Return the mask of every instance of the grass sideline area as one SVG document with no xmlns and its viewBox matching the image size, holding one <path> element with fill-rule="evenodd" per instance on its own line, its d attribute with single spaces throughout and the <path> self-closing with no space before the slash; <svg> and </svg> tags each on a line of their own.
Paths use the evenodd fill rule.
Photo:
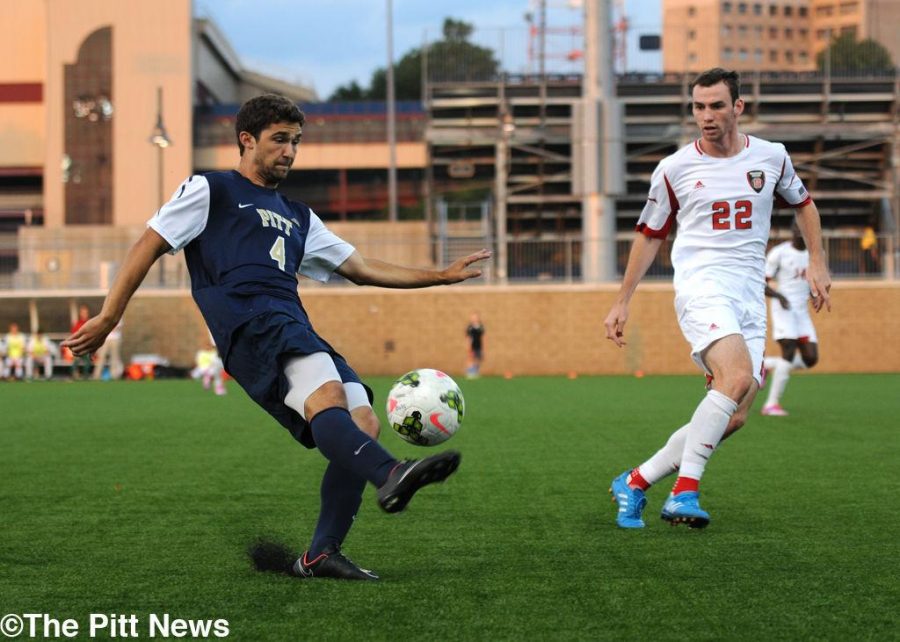
<svg viewBox="0 0 900 642">
<path fill-rule="evenodd" d="M 232 640 L 432 640 L 895 639 L 900 628 L 898 560 L 898 430 L 900 375 L 805 375 L 792 378 L 783 402 L 790 417 L 760 417 L 760 397 L 747 426 L 716 453 L 707 470 L 701 502 L 713 517 L 705 532 L 670 527 L 657 517 L 669 482 L 650 490 L 644 531 L 618 531 L 607 489 L 611 478 L 653 453 L 674 429 L 686 422 L 704 391 L 702 377 L 487 378 L 460 382 L 468 407 L 461 431 L 446 445 L 463 451 L 462 467 L 446 484 L 425 489 L 402 515 L 381 514 L 370 488 L 344 550 L 353 560 L 382 574 L 379 583 L 307 581 L 251 570 L 244 550 L 256 536 L 275 537 L 302 551 L 313 531 L 324 459 L 300 446 L 231 382 L 229 396 L 218 398 L 193 381 L 0 384 L 0 516 L 0 613 L 42 613 L 76 620 L 86 640 L 89 613 L 137 615 L 139 636 L 146 639 L 149 613 L 185 619 L 226 619 Z M 407 445 L 385 428 L 381 441 L 399 457 L 421 456 L 432 451 Z M 391 379 L 374 378 L 380 413 Z"/>
</svg>

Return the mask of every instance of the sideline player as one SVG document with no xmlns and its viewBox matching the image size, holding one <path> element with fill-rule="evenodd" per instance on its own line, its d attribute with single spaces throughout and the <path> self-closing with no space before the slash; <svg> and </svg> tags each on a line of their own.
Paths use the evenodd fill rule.
<svg viewBox="0 0 900 642">
<path fill-rule="evenodd" d="M 26 361 L 26 351 L 27 339 L 25 335 L 21 332 L 17 323 L 14 322 L 9 325 L 9 331 L 5 338 L 6 355 L 5 359 L 6 363 L 5 373 L 8 378 L 22 380 L 24 377 L 24 372 Z"/>
<path fill-rule="evenodd" d="M 470 321 L 466 328 L 467 346 L 467 359 L 466 375 L 468 379 L 478 378 L 483 360 L 484 350 L 484 341 L 485 329 L 477 312 L 473 312 L 470 317 Z"/>
<path fill-rule="evenodd" d="M 41 332 L 39 327 L 35 332 L 30 335 L 27 345 L 26 370 L 26 379 L 33 380 L 35 373 L 35 366 L 42 367 L 44 379 L 49 380 L 52 378 L 53 370 L 53 361 L 58 352 L 56 345 L 50 339 L 48 335 Z"/>
<path fill-rule="evenodd" d="M 811 253 L 807 274 L 816 310 L 830 306 L 830 278 L 825 262 L 818 211 L 795 172 L 784 146 L 739 133 L 736 123 L 744 108 L 737 72 L 714 68 L 699 75 L 691 84 L 691 109 L 701 137 L 660 162 L 653 174 L 648 201 L 642 211 L 619 293 L 605 321 L 606 337 L 620 347 L 625 345 L 624 332 L 630 299 L 676 219 L 679 227 L 672 249 L 676 313 L 683 334 L 691 346 L 692 359 L 712 378 L 710 388 L 688 423 L 672 434 L 665 446 L 647 462 L 613 479 L 611 491 L 618 506 L 617 524 L 624 528 L 642 528 L 646 488 L 676 471 L 680 473 L 660 513 L 664 520 L 702 529 L 711 519 L 699 503 L 699 484 L 707 462 L 722 439 L 742 427 L 759 384 L 765 340 L 766 312 L 764 297 L 765 252 L 774 200 L 780 199 L 796 210 L 796 218 Z"/>
<path fill-rule="evenodd" d="M 770 374 L 771 384 L 761 414 L 771 416 L 787 416 L 788 412 L 781 407 L 780 402 L 792 369 L 811 368 L 818 362 L 818 348 L 816 332 L 810 316 L 807 303 L 810 297 L 810 289 L 806 277 L 809 261 L 809 253 L 798 225 L 794 222 L 791 227 L 792 238 L 772 248 L 766 258 L 766 284 L 765 293 L 771 300 L 772 336 L 782 349 L 782 357 L 766 357 L 763 364 Z"/>
<path fill-rule="evenodd" d="M 122 316 L 127 303 L 155 261 L 165 253 L 184 249 L 194 298 L 207 323 L 229 374 L 304 446 L 317 449 L 329 462 L 322 481 L 320 515 L 310 547 L 291 567 L 295 576 L 371 580 L 378 576 L 358 566 L 341 553 L 341 545 L 352 524 L 367 481 L 376 487 L 379 506 L 387 512 L 401 512 L 417 490 L 428 484 L 443 481 L 458 468 L 460 454 L 450 450 L 418 461 L 399 462 L 377 442 L 380 427 L 367 390 L 346 360 L 315 332 L 299 300 L 297 273 L 325 282 L 335 272 L 356 284 L 398 288 L 415 288 L 454 283 L 480 276 L 481 271 L 469 266 L 490 256 L 486 249 L 458 260 L 442 271 L 401 267 L 361 256 L 353 247 L 330 232 L 308 206 L 287 199 L 275 189 L 288 174 L 297 154 L 305 115 L 286 97 L 269 94 L 247 100 L 237 115 L 236 130 L 240 159 L 237 169 L 190 176 L 156 214 L 127 257 L 99 313 L 65 341 L 75 354 L 85 355 L 97 350 Z"/>
</svg>

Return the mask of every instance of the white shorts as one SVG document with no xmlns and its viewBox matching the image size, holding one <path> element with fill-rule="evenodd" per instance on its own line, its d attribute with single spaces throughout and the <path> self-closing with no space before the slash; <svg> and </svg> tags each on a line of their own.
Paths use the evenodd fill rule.
<svg viewBox="0 0 900 642">
<path fill-rule="evenodd" d="M 784 339 L 796 340 L 801 343 L 817 343 L 817 335 L 809 313 L 808 305 L 798 306 L 793 306 L 786 311 L 776 299 L 771 299 L 770 303 L 773 339 L 777 341 Z"/>
<path fill-rule="evenodd" d="M 291 387 L 285 402 L 306 420 L 304 408 L 306 399 L 322 385 L 331 381 L 341 382 L 341 378 L 330 355 L 324 352 L 319 352 L 291 358 L 285 366 L 285 374 L 290 383 Z M 367 393 L 363 385 L 356 382 L 348 382 L 343 384 L 349 411 L 364 406 L 370 406 Z"/>
<path fill-rule="evenodd" d="M 757 301 L 746 303 L 732 298 L 719 295 L 694 297 L 681 304 L 676 298 L 676 311 L 681 330 L 691 347 L 691 358 L 708 375 L 712 375 L 702 358 L 702 354 L 712 343 L 726 336 L 737 334 L 743 336 L 751 357 L 752 373 L 757 382 L 761 384 L 766 332 L 766 319 L 764 303 Z"/>
</svg>

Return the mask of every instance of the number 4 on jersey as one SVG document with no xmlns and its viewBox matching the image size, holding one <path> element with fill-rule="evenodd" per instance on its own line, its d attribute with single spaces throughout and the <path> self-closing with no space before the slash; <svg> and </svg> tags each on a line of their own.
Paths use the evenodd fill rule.
<svg viewBox="0 0 900 642">
<path fill-rule="evenodd" d="M 278 266 L 281 271 L 285 271 L 285 266 L 286 260 L 284 242 L 284 237 L 279 235 L 276 239 L 270 250 L 269 255 L 278 265 Z"/>
<path fill-rule="evenodd" d="M 731 205 L 726 201 L 717 201 L 712 204 L 712 228 L 715 230 L 727 230 L 731 229 Z M 747 200 L 740 200 L 735 202 L 734 207 L 734 229 L 752 229 L 752 202 Z"/>
</svg>

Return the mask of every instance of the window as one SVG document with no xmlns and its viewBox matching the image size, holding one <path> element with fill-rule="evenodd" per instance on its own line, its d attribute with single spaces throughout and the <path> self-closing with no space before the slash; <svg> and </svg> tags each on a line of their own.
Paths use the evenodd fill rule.
<svg viewBox="0 0 900 642">
<path fill-rule="evenodd" d="M 747 3 L 745 2 L 741 2 L 737 4 L 738 14 L 739 14 L 743 15 L 747 13 Z"/>
<path fill-rule="evenodd" d="M 725 47 L 723 50 L 723 59 L 728 60 L 732 58 L 733 54 L 733 50 L 729 47 Z"/>
<path fill-rule="evenodd" d="M 804 50 L 801 50 L 798 55 L 801 63 L 807 63 L 808 61 L 809 55 L 808 57 L 808 52 Z"/>
<path fill-rule="evenodd" d="M 800 39 L 806 40 L 808 37 L 808 33 L 809 35 L 808 29 L 804 28 L 800 28 L 798 31 L 798 35 Z"/>
<path fill-rule="evenodd" d="M 778 38 L 778 28 L 776 27 L 770 27 L 769 30 L 769 37 L 774 40 Z"/>
<path fill-rule="evenodd" d="M 696 8 L 693 6 L 689 6 L 688 9 L 688 15 L 690 16 L 694 16 L 696 13 Z"/>
<path fill-rule="evenodd" d="M 753 13 L 758 16 L 762 15 L 762 11 L 763 7 L 760 3 L 755 3 L 753 6 Z"/>
<path fill-rule="evenodd" d="M 772 4 L 770 5 L 769 6 L 769 17 L 773 17 L 777 15 L 777 5 L 773 4 Z"/>
<path fill-rule="evenodd" d="M 738 35 L 741 39 L 746 37 L 748 33 L 748 29 L 746 25 L 739 25 L 738 28 Z"/>
<path fill-rule="evenodd" d="M 855 26 L 847 26 L 841 27 L 840 31 L 841 35 L 852 35 L 855 39 L 857 31 L 857 27 Z"/>
<path fill-rule="evenodd" d="M 775 63 L 779 62 L 778 61 L 778 51 L 773 49 L 769 51 L 769 58 L 770 62 Z"/>
<path fill-rule="evenodd" d="M 695 52 L 691 52 L 688 56 L 688 62 L 691 63 L 696 63 L 697 61 L 697 55 Z"/>
<path fill-rule="evenodd" d="M 840 5 L 840 15 L 847 15 L 852 14 L 857 12 L 859 8 L 858 2 L 842 2 Z"/>
<path fill-rule="evenodd" d="M 763 50 L 758 48 L 754 50 L 754 59 L 756 63 L 761 63 L 763 60 Z"/>
<path fill-rule="evenodd" d="M 803 18 L 807 17 L 808 13 L 808 8 L 804 6 L 802 6 L 798 8 L 798 15 Z"/>
<path fill-rule="evenodd" d="M 742 61 L 746 61 L 748 57 L 748 52 L 745 48 L 741 48 L 739 51 L 739 59 Z"/>
<path fill-rule="evenodd" d="M 784 53 L 785 62 L 789 64 L 792 64 L 794 60 L 792 59 L 794 58 L 792 50 L 786 50 Z"/>
<path fill-rule="evenodd" d="M 793 29 L 791 28 L 785 28 L 784 33 L 785 39 L 792 39 L 793 37 Z"/>
<path fill-rule="evenodd" d="M 727 1 L 722 3 L 722 10 L 724 14 L 730 14 L 732 11 L 732 3 Z"/>
<path fill-rule="evenodd" d="M 692 29 L 690 30 L 689 30 L 687 35 L 689 40 L 695 40 L 696 38 L 696 31 Z"/>
<path fill-rule="evenodd" d="M 754 28 L 755 36 L 757 39 L 761 39 L 763 37 L 763 33 L 764 29 L 761 25 L 756 25 Z"/>
<path fill-rule="evenodd" d="M 784 8 L 784 16 L 789 17 L 793 15 L 793 7 L 790 5 L 786 5 Z"/>
<path fill-rule="evenodd" d="M 731 26 L 732 25 L 723 25 L 722 30 L 722 34 L 723 38 L 727 39 L 731 38 L 733 34 L 733 30 Z"/>
<path fill-rule="evenodd" d="M 816 8 L 816 15 L 819 17 L 825 17 L 832 16 L 834 12 L 834 5 L 821 5 Z"/>
</svg>

